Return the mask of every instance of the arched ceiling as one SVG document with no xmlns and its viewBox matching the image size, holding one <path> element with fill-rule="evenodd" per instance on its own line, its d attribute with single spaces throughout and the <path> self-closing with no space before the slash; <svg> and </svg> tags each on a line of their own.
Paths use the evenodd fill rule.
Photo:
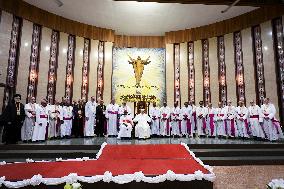
<svg viewBox="0 0 284 189">
<path fill-rule="evenodd" d="M 192 28 L 213 23 L 234 17 L 256 9 L 256 7 L 244 6 L 238 6 L 232 7 L 227 13 L 221 13 L 221 11 L 227 8 L 227 5 L 212 5 L 190 4 L 166 3 L 145 2 L 125 1 L 126 2 L 107 0 L 60 0 L 64 3 L 60 8 L 55 0 L 23 0 L 26 2 L 47 11 L 63 17 L 83 23 L 96 26 L 115 30 L 116 34 L 138 36 L 155 36 L 164 35 L 164 32 L 182 30 L 188 28 Z"/>
</svg>

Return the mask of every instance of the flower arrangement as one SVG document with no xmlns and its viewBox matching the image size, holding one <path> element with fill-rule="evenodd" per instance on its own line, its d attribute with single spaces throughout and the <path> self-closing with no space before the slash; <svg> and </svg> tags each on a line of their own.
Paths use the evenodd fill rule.
<svg viewBox="0 0 284 189">
<path fill-rule="evenodd" d="M 66 182 L 66 186 L 65 184 L 64 189 L 82 189 L 82 185 L 79 183 L 67 184 Z"/>
<path fill-rule="evenodd" d="M 284 179 L 274 179 L 267 185 L 267 189 L 284 189 Z"/>
</svg>

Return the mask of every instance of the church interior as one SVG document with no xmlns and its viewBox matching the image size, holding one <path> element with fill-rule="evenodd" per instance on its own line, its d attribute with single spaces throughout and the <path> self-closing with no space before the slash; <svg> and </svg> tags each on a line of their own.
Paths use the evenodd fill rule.
<svg viewBox="0 0 284 189">
<path fill-rule="evenodd" d="M 0 0 L 0 187 L 7 188 L 50 188 L 79 189 L 96 188 L 188 188 L 237 189 L 284 188 L 284 0 L 276 0 L 121 0 Z"/>
</svg>

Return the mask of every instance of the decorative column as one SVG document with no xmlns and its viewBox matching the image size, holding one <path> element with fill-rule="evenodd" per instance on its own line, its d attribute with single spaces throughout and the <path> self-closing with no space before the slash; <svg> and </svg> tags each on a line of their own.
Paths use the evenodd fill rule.
<svg viewBox="0 0 284 189">
<path fill-rule="evenodd" d="M 20 48 L 20 43 L 22 24 L 22 19 L 18 17 L 14 16 L 13 18 L 11 34 L 10 45 L 8 63 L 7 71 L 6 84 L 4 95 L 3 103 L 4 107 L 8 105 L 9 100 L 12 98 L 16 91 L 17 79 L 16 79 L 18 71 L 18 67 Z"/>
<path fill-rule="evenodd" d="M 245 105 L 246 103 L 245 94 L 245 90 L 244 73 L 243 56 L 242 47 L 242 43 L 241 32 L 235 32 L 234 35 L 234 52 L 235 68 L 236 84 L 236 88 L 237 102 L 239 102 L 241 100 L 245 101 L 244 102 Z"/>
<path fill-rule="evenodd" d="M 54 103 L 56 91 L 57 71 L 58 63 L 59 42 L 60 38 L 60 33 L 57 31 L 53 30 L 51 36 L 51 44 L 50 51 L 49 68 L 48 75 L 47 94 L 47 99 L 50 104 L 54 104 Z"/>
<path fill-rule="evenodd" d="M 204 39 L 203 41 L 202 39 L 202 63 L 203 81 L 203 98 L 204 104 L 205 106 L 212 101 L 211 100 L 210 82 L 210 75 L 209 58 L 209 43 L 208 39 Z"/>
<path fill-rule="evenodd" d="M 281 17 L 277 18 L 272 21 L 273 30 L 274 48 L 275 56 L 276 70 L 277 86 L 278 90 L 279 112 L 280 118 L 282 125 L 284 122 L 284 52 L 283 54 L 284 48 L 283 29 L 282 21 Z"/>
<path fill-rule="evenodd" d="M 175 86 L 174 91 L 174 103 L 177 102 L 178 102 L 180 106 L 180 102 L 181 100 L 180 93 L 180 44 L 174 44 L 174 88 Z"/>
<path fill-rule="evenodd" d="M 103 99 L 104 80 L 104 73 L 105 53 L 105 42 L 101 41 L 100 40 L 98 47 L 98 59 L 97 76 L 97 83 L 96 98 L 99 99 Z"/>
<path fill-rule="evenodd" d="M 223 104 L 221 105 L 225 106 L 227 102 L 227 91 L 226 76 L 226 72 L 225 55 L 225 51 L 224 36 L 219 36 L 217 39 L 217 51 L 218 67 L 218 71 L 219 89 L 219 101 Z"/>
<path fill-rule="evenodd" d="M 190 101 L 195 102 L 195 76 L 194 59 L 194 44 L 193 42 L 189 42 L 188 45 L 188 78 L 189 76 L 188 81 L 189 81 L 188 86 L 188 95 L 189 93 L 188 100 Z"/>
<path fill-rule="evenodd" d="M 72 102 L 73 90 L 73 82 L 74 74 L 75 56 L 75 36 L 73 35 L 69 35 L 68 38 L 68 46 L 67 57 L 66 74 L 65 92 L 65 97 L 68 103 L 70 103 Z"/>
<path fill-rule="evenodd" d="M 254 66 L 255 71 L 256 91 L 256 103 L 260 105 L 263 104 L 263 101 L 266 95 L 265 88 L 264 68 L 263 59 L 262 46 L 261 33 L 261 29 L 259 25 L 252 27 L 252 34 L 253 46 Z"/>
<path fill-rule="evenodd" d="M 32 97 L 36 97 L 37 90 L 38 76 L 39 63 L 40 57 L 41 31 L 41 26 L 36 24 L 33 24 L 33 32 L 32 37 L 31 54 L 30 59 L 29 74 L 27 92 L 27 101 L 28 103 L 28 99 Z"/>
<path fill-rule="evenodd" d="M 89 78 L 88 73 L 89 75 L 89 68 L 90 48 L 90 39 L 86 39 L 85 37 L 84 42 L 83 59 L 82 77 L 81 97 L 81 98 L 87 101 L 88 99 L 88 92 Z"/>
</svg>

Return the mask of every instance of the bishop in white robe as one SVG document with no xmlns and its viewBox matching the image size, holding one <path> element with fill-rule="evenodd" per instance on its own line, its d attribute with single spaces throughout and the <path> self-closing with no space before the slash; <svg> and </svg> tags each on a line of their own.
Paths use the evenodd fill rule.
<svg viewBox="0 0 284 189">
<path fill-rule="evenodd" d="M 209 103 L 208 108 L 208 112 L 206 122 L 208 131 L 208 135 L 211 137 L 215 137 L 217 132 L 216 125 L 217 125 L 216 120 L 216 109 L 212 107 L 212 105 L 213 104 Z"/>
<path fill-rule="evenodd" d="M 151 120 L 151 133 L 152 135 L 156 135 L 159 136 L 160 134 L 159 120 L 160 116 L 160 109 L 156 106 L 156 102 L 154 102 L 153 105 L 153 107 L 150 107 L 149 113 Z"/>
<path fill-rule="evenodd" d="M 180 136 L 180 132 L 181 120 L 181 111 L 179 107 L 178 108 L 178 104 L 177 101 L 174 105 L 174 108 L 172 108 L 171 115 L 171 135 L 176 136 Z"/>
<path fill-rule="evenodd" d="M 182 107 L 181 112 L 181 120 L 182 118 L 181 125 L 181 135 L 184 136 L 188 136 L 192 137 L 193 135 L 193 131 L 194 127 L 193 129 L 190 118 L 192 113 L 192 106 L 189 106 L 188 102 L 185 102 L 184 105 L 184 107 Z"/>
<path fill-rule="evenodd" d="M 196 122 L 197 126 L 197 130 L 196 132 L 197 136 L 202 136 L 206 135 L 207 131 L 206 126 L 206 117 L 208 112 L 207 108 L 203 106 L 203 101 L 200 101 L 199 104 L 200 106 L 196 108 L 196 117 L 197 121 Z"/>
<path fill-rule="evenodd" d="M 120 116 L 120 120 L 119 122 L 120 126 L 119 127 L 118 137 L 116 137 L 120 139 L 123 138 L 131 138 L 131 134 L 133 125 L 133 123 L 131 115 L 128 115 L 128 111 L 126 110 L 123 115 Z"/>
<path fill-rule="evenodd" d="M 35 113 L 36 108 L 35 97 L 31 97 L 30 102 L 26 104 L 24 108 L 25 110 L 25 114 L 26 116 L 23 125 L 21 129 L 21 140 L 25 142 L 32 140 L 33 131 L 35 124 L 36 111 Z"/>
<path fill-rule="evenodd" d="M 115 105 L 115 100 L 113 99 L 110 104 L 106 107 L 106 111 L 105 115 L 107 120 L 107 136 L 117 136 L 118 119 L 119 107 L 116 103 Z"/>
<path fill-rule="evenodd" d="M 47 101 L 48 100 L 45 99 L 41 100 L 41 105 L 36 106 L 35 112 L 36 114 L 36 120 L 33 132 L 32 141 L 44 141 L 46 138 L 46 132 L 48 124 L 48 116 Z"/>
<path fill-rule="evenodd" d="M 84 136 L 91 137 L 95 136 L 94 135 L 94 132 L 96 120 L 96 110 L 97 104 L 94 96 L 92 96 L 90 101 L 87 102 L 85 106 L 85 116 L 86 120 L 85 123 Z"/>
<path fill-rule="evenodd" d="M 248 119 L 247 121 L 248 115 L 248 109 L 244 106 L 244 102 L 240 100 L 239 105 L 236 109 L 236 114 L 237 130 L 236 135 L 243 138 L 249 138 L 249 134 Z"/>
<path fill-rule="evenodd" d="M 72 126 L 73 111 L 73 107 L 67 103 L 62 107 L 61 112 L 61 116 L 60 116 L 63 122 L 60 126 L 60 134 L 62 138 L 65 137 L 69 137 L 71 136 Z"/>
<path fill-rule="evenodd" d="M 160 108 L 160 135 L 163 136 L 169 136 L 170 134 L 170 127 L 169 120 L 171 111 L 169 107 L 168 107 L 166 102 L 164 102 L 163 107 Z"/>
<path fill-rule="evenodd" d="M 250 103 L 250 106 L 248 107 L 249 119 L 250 126 L 252 134 L 253 137 L 260 138 L 265 138 L 264 132 L 260 124 L 260 120 L 261 110 L 259 106 L 255 104 L 254 100 L 253 99 Z"/>
<path fill-rule="evenodd" d="M 263 120 L 263 126 L 266 136 L 268 140 L 273 141 L 283 138 L 283 133 L 279 122 L 275 117 L 276 111 L 275 106 L 271 103 L 270 102 L 269 98 L 264 99 L 264 103 L 261 108 L 262 114 L 261 116 Z"/>
<path fill-rule="evenodd" d="M 236 109 L 233 105 L 232 107 L 232 103 L 229 99 L 228 101 L 228 105 L 224 107 L 225 121 L 225 125 L 227 129 L 227 134 L 229 137 L 233 137 L 237 136 L 237 129 L 235 120 L 236 118 Z"/>
</svg>

